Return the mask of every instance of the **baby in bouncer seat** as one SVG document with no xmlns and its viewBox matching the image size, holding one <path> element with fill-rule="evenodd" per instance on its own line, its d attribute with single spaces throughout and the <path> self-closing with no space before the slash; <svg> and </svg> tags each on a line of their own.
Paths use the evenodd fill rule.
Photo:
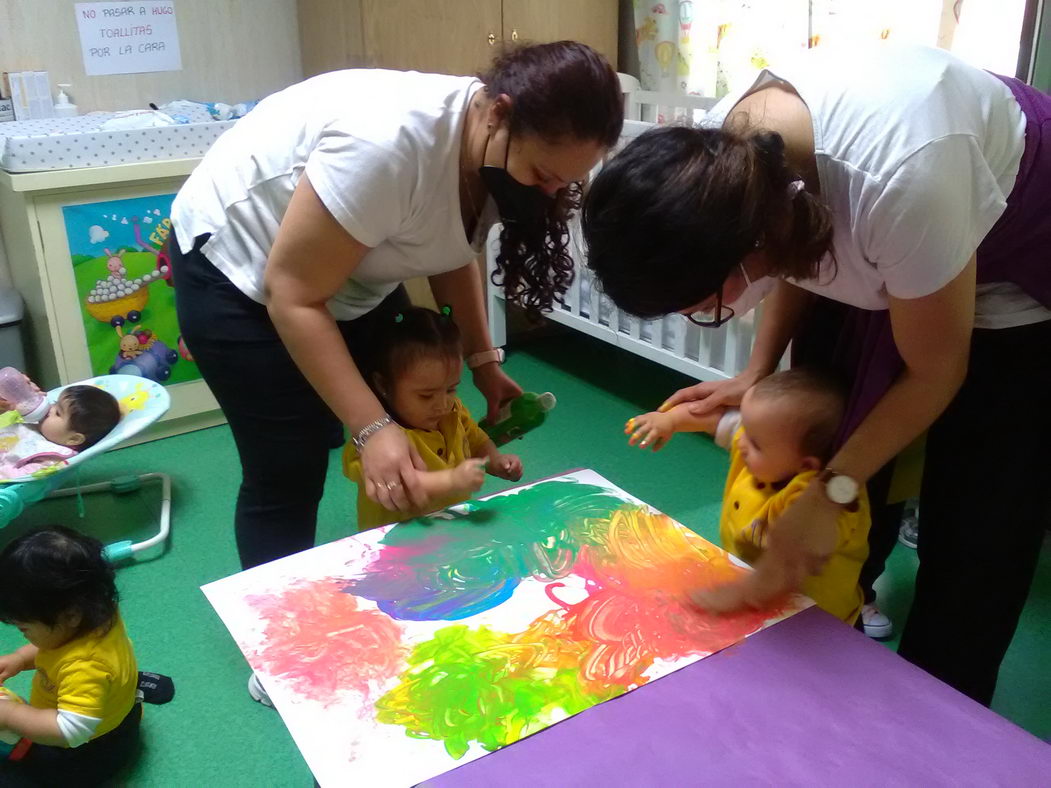
<svg viewBox="0 0 1051 788">
<path fill-rule="evenodd" d="M 23 374 L 11 368 L 5 368 L 0 371 L 0 479 L 10 479 L 37 474 L 65 461 L 79 452 L 98 442 L 117 425 L 121 417 L 119 404 L 112 395 L 94 386 L 78 385 L 66 387 L 53 404 L 48 404 L 44 393 Z"/>
</svg>

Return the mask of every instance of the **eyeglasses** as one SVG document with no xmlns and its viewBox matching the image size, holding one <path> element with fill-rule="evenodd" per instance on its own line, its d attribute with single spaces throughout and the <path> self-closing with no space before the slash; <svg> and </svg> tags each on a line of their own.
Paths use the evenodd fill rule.
<svg viewBox="0 0 1051 788">
<path fill-rule="evenodd" d="M 716 293 L 716 304 L 715 309 L 710 312 L 695 312 L 685 315 L 688 320 L 695 325 L 706 328 L 716 328 L 720 327 L 729 321 L 734 315 L 734 310 L 728 305 L 723 304 L 722 297 L 722 286 Z"/>
</svg>

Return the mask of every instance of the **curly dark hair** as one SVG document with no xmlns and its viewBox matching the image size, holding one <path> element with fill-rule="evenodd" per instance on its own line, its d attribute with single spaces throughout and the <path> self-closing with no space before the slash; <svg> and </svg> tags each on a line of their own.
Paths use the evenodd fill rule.
<svg viewBox="0 0 1051 788">
<path fill-rule="evenodd" d="M 650 319 L 693 307 L 719 291 L 727 277 L 749 253 L 761 248 L 775 267 L 774 275 L 804 279 L 817 277 L 822 259 L 832 251 L 833 224 L 830 208 L 805 190 L 794 192 L 789 185 L 799 179 L 786 161 L 782 136 L 774 132 L 668 126 L 645 132 L 609 161 L 592 183 L 584 202 L 582 219 L 589 264 L 607 295 L 624 311 Z"/>
<path fill-rule="evenodd" d="M 73 637 L 111 626 L 118 614 L 118 596 L 113 568 L 104 557 L 102 542 L 64 526 L 50 526 L 34 530 L 10 542 L 0 554 L 0 622 L 39 622 L 53 628 L 63 615 L 74 613 L 80 618 Z"/>
<path fill-rule="evenodd" d="M 494 98 L 504 93 L 512 99 L 509 126 L 510 135 L 532 134 L 551 144 L 567 140 L 596 142 L 611 149 L 619 138 L 623 122 L 623 98 L 618 77 L 606 59 L 585 44 L 569 41 L 514 47 L 497 56 L 488 71 L 480 75 L 487 96 Z M 507 299 L 524 307 L 528 316 L 535 319 L 561 301 L 573 278 L 573 262 L 568 252 L 568 220 L 581 204 L 581 185 L 573 184 L 559 191 L 551 205 L 543 227 L 504 222 L 492 283 L 504 288 Z"/>
</svg>

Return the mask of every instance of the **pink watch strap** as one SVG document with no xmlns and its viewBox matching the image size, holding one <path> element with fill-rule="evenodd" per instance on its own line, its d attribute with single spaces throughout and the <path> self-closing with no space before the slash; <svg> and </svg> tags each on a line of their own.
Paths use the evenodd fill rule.
<svg viewBox="0 0 1051 788">
<path fill-rule="evenodd" d="M 472 354 L 466 358 L 467 367 L 472 370 L 478 367 L 491 362 L 503 363 L 504 359 L 504 351 L 501 349 L 492 349 Z"/>
</svg>

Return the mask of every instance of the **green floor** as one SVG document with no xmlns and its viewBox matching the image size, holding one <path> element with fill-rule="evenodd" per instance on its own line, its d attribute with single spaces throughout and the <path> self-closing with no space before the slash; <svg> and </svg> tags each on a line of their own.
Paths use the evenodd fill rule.
<svg viewBox="0 0 1051 788">
<path fill-rule="evenodd" d="M 238 571 L 231 524 L 239 472 L 230 433 L 225 426 L 109 453 L 90 464 L 81 475 L 83 483 L 132 472 L 166 470 L 174 479 L 173 539 L 169 550 L 121 569 L 119 576 L 125 618 L 143 668 L 173 675 L 178 689 L 175 701 L 164 707 L 148 707 L 145 722 L 146 749 L 128 781 L 135 785 L 178 786 L 303 786 L 311 784 L 309 772 L 277 714 L 250 701 L 244 686 L 249 672 L 244 660 L 200 591 L 198 586 Z M 526 480 L 554 474 L 576 467 L 588 467 L 716 541 L 719 500 L 726 467 L 725 455 L 702 436 L 681 436 L 657 456 L 627 449 L 621 430 L 627 418 L 657 405 L 664 395 L 684 384 L 687 379 L 599 342 L 575 334 L 531 342 L 511 354 L 506 368 L 526 389 L 555 391 L 560 402 L 547 425 L 515 446 L 525 460 Z M 1051 648 L 1051 552 L 1045 548 L 1037 580 L 1018 634 L 1002 670 L 994 709 L 1040 737 L 1051 737 L 1051 674 L 1046 667 Z M 148 490 L 117 500 L 105 495 L 86 499 L 87 517 L 80 525 L 106 541 L 142 536 L 155 517 L 155 496 Z M 319 540 L 330 540 L 353 532 L 354 488 L 339 475 L 338 454 L 333 453 L 328 490 L 320 513 Z M 881 597 L 885 610 L 901 623 L 910 602 L 916 553 L 898 545 L 881 584 Z M 75 500 L 39 503 L 3 532 L 1 543 L 32 525 L 53 522 L 78 524 Z M 19 646 L 20 634 L 11 627 L 0 626 L 0 650 Z M 466 385 L 463 397 L 476 413 L 482 399 Z M 25 673 L 8 683 L 18 691 L 27 691 L 29 675 Z M 507 483 L 491 480 L 485 492 L 500 490 Z M 975 621 L 975 637 L 981 637 L 981 622 Z"/>
</svg>

